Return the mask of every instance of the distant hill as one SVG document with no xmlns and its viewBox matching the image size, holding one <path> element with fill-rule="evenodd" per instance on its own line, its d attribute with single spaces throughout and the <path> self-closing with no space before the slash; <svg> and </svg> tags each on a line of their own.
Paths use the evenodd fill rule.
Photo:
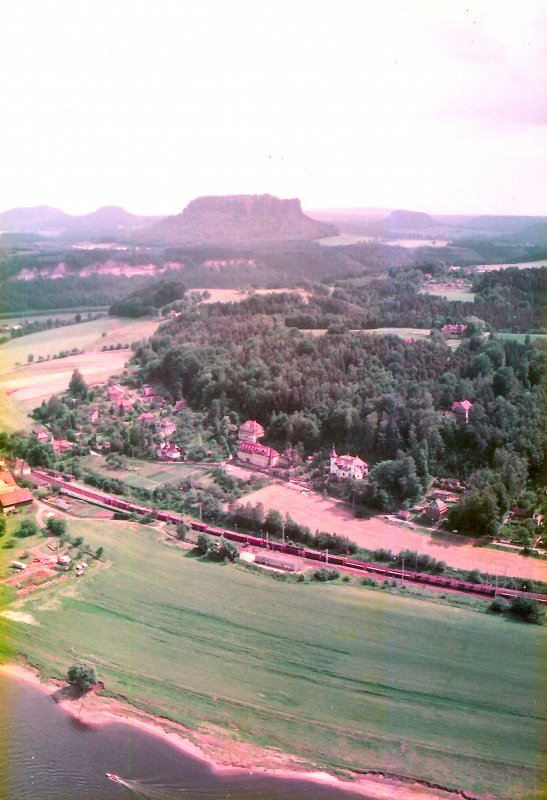
<svg viewBox="0 0 547 800">
<path fill-rule="evenodd" d="M 237 247 L 273 242 L 308 241 L 338 234 L 337 227 L 313 220 L 303 213 L 298 199 L 282 199 L 266 194 L 262 195 L 245 195 L 200 197 L 189 203 L 182 213 L 165 219 L 138 232 L 134 238 L 139 241 L 161 244 L 192 246 L 218 245 Z"/>
<path fill-rule="evenodd" d="M 162 218 L 155 216 L 144 216 L 134 215 L 117 206 L 105 206 L 85 215 L 70 215 L 58 209 L 44 206 L 13 209 L 0 213 L 0 231 L 12 233 L 42 233 L 59 236 L 68 236 L 75 238 L 89 236 L 109 236 L 127 233 L 154 222 Z"/>
<path fill-rule="evenodd" d="M 11 209 L 0 213 L 0 229 L 2 232 L 19 233 L 38 233 L 43 231 L 60 230 L 68 224 L 70 224 L 72 217 L 59 209 L 43 205 L 40 206 Z"/>
<path fill-rule="evenodd" d="M 436 222 L 427 214 L 423 212 L 419 212 L 403 210 L 393 210 L 386 221 L 386 228 L 391 231 L 405 230 L 417 230 L 434 227 Z"/>
</svg>

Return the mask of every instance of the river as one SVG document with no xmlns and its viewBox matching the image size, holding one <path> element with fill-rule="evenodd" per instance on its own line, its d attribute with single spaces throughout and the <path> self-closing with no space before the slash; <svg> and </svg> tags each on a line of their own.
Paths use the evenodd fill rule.
<svg viewBox="0 0 547 800">
<path fill-rule="evenodd" d="M 315 783 L 260 776 L 243 775 L 224 777 L 214 774 L 206 764 L 183 753 L 154 735 L 122 723 L 115 723 L 91 727 L 82 724 L 67 714 L 48 696 L 35 687 L 10 676 L 0 675 L 0 796 L 6 800 L 176 800 L 308 800 L 352 800 L 356 794 Z M 116 784 L 106 778 L 107 771 L 123 777 L 124 784 Z"/>
</svg>

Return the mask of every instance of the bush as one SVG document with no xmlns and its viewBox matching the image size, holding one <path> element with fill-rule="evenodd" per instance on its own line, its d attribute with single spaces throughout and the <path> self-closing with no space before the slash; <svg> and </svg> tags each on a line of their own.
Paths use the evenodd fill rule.
<svg viewBox="0 0 547 800">
<path fill-rule="evenodd" d="M 211 537 L 204 533 L 200 533 L 198 537 L 197 542 L 196 549 L 200 555 L 206 555 L 208 551 L 209 547 L 211 543 Z"/>
<path fill-rule="evenodd" d="M 361 585 L 376 588 L 378 587 L 378 582 L 376 579 L 369 577 L 364 577 L 361 581 Z"/>
<path fill-rule="evenodd" d="M 516 620 L 532 624 L 541 624 L 543 617 L 543 611 L 538 602 L 530 598 L 522 597 L 513 597 L 506 614 Z"/>
<path fill-rule="evenodd" d="M 47 532 L 51 535 L 62 537 L 66 534 L 66 524 L 64 520 L 55 518 L 56 517 L 50 517 L 47 522 L 46 526 Z"/>
<path fill-rule="evenodd" d="M 19 538 L 26 538 L 35 535 L 38 531 L 37 524 L 30 520 L 24 520 L 19 526 L 15 532 L 14 535 Z"/>
<path fill-rule="evenodd" d="M 187 524 L 181 522 L 177 524 L 176 528 L 176 532 L 175 537 L 180 541 L 184 541 L 187 535 L 191 529 Z"/>
<path fill-rule="evenodd" d="M 509 604 L 505 599 L 501 598 L 496 598 L 492 600 L 488 607 L 488 612 L 496 614 L 503 614 L 507 612 Z"/>
<path fill-rule="evenodd" d="M 336 580 L 340 577 L 340 573 L 335 569 L 330 570 L 326 568 L 322 568 L 315 571 L 313 574 L 314 579 L 321 582 Z"/>
<path fill-rule="evenodd" d="M 67 681 L 84 693 L 88 691 L 91 686 L 97 683 L 97 677 L 95 667 L 88 662 L 80 661 L 74 664 L 68 669 L 67 676 Z"/>
</svg>

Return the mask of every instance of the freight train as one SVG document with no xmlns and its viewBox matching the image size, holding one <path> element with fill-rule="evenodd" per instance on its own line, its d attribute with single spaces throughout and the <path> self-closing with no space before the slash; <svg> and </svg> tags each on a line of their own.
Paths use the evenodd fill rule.
<svg viewBox="0 0 547 800">
<path fill-rule="evenodd" d="M 326 551 L 319 551 L 289 543 L 276 541 L 248 534 L 227 530 L 185 517 L 173 512 L 149 508 L 74 482 L 65 475 L 46 469 L 38 470 L 34 469 L 31 474 L 39 482 L 57 485 L 63 494 L 111 509 L 142 515 L 153 514 L 158 520 L 174 524 L 185 523 L 194 531 L 214 536 L 220 536 L 244 546 L 253 546 L 283 553 L 331 566 L 379 577 L 385 580 L 406 581 L 486 597 L 499 597 L 510 599 L 517 596 L 532 598 L 543 604 L 547 604 L 547 595 L 529 592 L 488 584 L 480 584 L 453 577 L 400 569 L 393 566 L 361 561 L 347 556 L 330 554 Z"/>
</svg>

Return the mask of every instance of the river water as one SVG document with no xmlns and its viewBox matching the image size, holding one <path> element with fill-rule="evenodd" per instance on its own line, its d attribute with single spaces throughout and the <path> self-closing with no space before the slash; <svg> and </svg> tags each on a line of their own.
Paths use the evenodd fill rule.
<svg viewBox="0 0 547 800">
<path fill-rule="evenodd" d="M 224 777 L 216 775 L 202 762 L 184 754 L 156 736 L 122 723 L 116 723 L 92 727 L 84 725 L 63 712 L 51 698 L 35 687 L 13 678 L 0 675 L 0 797 L 4 800 L 184 800 L 311 800 L 352 800 L 356 794 L 315 783 L 247 775 Z M 124 786 L 106 779 L 106 772 L 116 773 L 125 780 Z"/>
</svg>

